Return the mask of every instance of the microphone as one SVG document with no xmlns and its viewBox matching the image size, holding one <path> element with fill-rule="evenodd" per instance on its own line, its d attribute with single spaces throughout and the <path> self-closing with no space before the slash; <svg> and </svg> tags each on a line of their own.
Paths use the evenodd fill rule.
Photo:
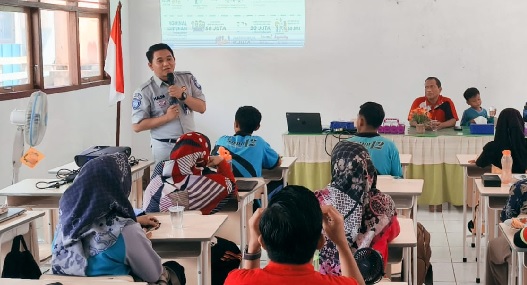
<svg viewBox="0 0 527 285">
<path fill-rule="evenodd" d="M 171 72 L 167 74 L 167 83 L 171 86 L 175 84 L 175 78 L 173 73 Z M 173 105 L 178 103 L 178 102 L 177 98 L 173 97 L 170 96 L 169 101 L 169 105 Z"/>
<path fill-rule="evenodd" d="M 175 78 L 173 73 L 171 72 L 167 74 L 167 80 L 169 85 L 174 85 L 175 83 Z"/>
</svg>

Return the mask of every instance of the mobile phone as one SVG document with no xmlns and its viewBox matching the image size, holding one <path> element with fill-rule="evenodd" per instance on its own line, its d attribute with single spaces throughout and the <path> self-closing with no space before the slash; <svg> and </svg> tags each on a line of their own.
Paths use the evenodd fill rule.
<svg viewBox="0 0 527 285">
<path fill-rule="evenodd" d="M 157 223 L 159 224 L 156 226 L 147 226 L 145 227 L 146 231 L 146 233 L 148 233 L 158 229 L 160 227 L 161 223 Z"/>
</svg>

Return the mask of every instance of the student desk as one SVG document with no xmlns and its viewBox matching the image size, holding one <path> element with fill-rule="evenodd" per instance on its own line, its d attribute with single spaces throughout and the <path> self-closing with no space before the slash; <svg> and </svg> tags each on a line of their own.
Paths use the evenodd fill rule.
<svg viewBox="0 0 527 285">
<path fill-rule="evenodd" d="M 106 281 L 98 279 L 92 279 L 92 277 L 86 277 L 81 280 L 63 281 L 59 281 L 64 285 L 95 285 L 93 284 L 102 285 L 123 285 L 127 284 L 134 285 L 147 285 L 147 282 L 132 282 L 116 280 L 110 280 Z M 0 278 L 0 284 L 11 285 L 44 285 L 53 284 L 54 280 L 48 280 L 50 279 L 42 280 L 15 279 Z"/>
<path fill-rule="evenodd" d="M 185 257 L 197 257 L 198 284 L 205 285 L 211 283 L 211 240 L 214 236 L 220 227 L 227 219 L 227 215 L 218 214 L 210 215 L 202 215 L 189 213 L 185 213 L 183 219 L 183 229 L 173 229 L 170 218 L 170 214 L 166 213 L 157 213 L 153 215 L 158 219 L 161 225 L 157 230 L 152 231 L 152 235 L 150 238 L 154 249 L 163 259 L 173 259 Z"/>
<path fill-rule="evenodd" d="M 27 211 L 19 216 L 0 223 L 0 276 L 4 265 L 3 263 L 5 256 L 11 249 L 11 242 L 13 238 L 19 235 L 25 235 L 26 244 L 37 262 L 39 261 L 39 254 L 38 239 L 36 233 L 36 219 L 45 215 L 44 211 Z M 8 283 L 0 282 L 0 284 L 11 284 L 13 283 Z"/>
<path fill-rule="evenodd" d="M 520 230 L 511 227 L 503 223 L 499 223 L 499 228 L 506 238 L 510 246 L 512 251 L 511 260 L 511 264 L 509 267 L 509 274 L 508 283 L 509 285 L 516 284 L 514 281 L 516 276 L 518 277 L 518 284 L 523 284 L 524 253 L 527 252 L 527 248 L 520 248 L 514 245 L 514 234 Z"/>
<path fill-rule="evenodd" d="M 477 213 L 477 225 L 475 225 L 476 229 L 476 260 L 477 258 L 476 266 L 477 268 L 476 283 L 480 283 L 480 264 L 481 260 L 480 256 L 481 246 L 481 232 L 482 226 L 483 208 L 485 211 L 485 215 L 487 212 L 487 207 L 492 199 L 505 200 L 509 196 L 509 192 L 511 184 L 502 184 L 501 187 L 484 187 L 481 179 L 475 179 L 475 183 L 477 190 L 480 194 L 479 201 L 479 205 Z M 485 236 L 489 237 L 488 223 L 488 218 L 485 218 Z M 506 204 L 503 200 L 502 205 Z"/>
<path fill-rule="evenodd" d="M 419 205 L 436 205 L 446 202 L 461 206 L 463 194 L 459 192 L 463 183 L 462 170 L 457 161 L 456 155 L 461 153 L 474 154 L 480 153 L 484 145 L 493 139 L 493 135 L 471 135 L 465 130 L 458 132 L 451 128 L 439 130 L 435 132 L 428 131 L 424 134 L 415 134 L 415 128 L 408 128 L 408 134 L 382 134 L 383 137 L 393 140 L 401 154 L 412 154 L 411 162 L 406 169 L 405 178 L 419 178 L 425 180 L 424 190 L 419 199 Z M 295 166 L 295 171 L 289 176 L 289 183 L 305 186 L 310 189 L 315 190 L 324 188 L 329 182 L 331 178 L 330 154 L 334 146 L 341 140 L 346 139 L 350 136 L 327 134 L 312 134 L 308 135 L 296 134 L 284 134 L 282 137 L 284 145 L 284 156 L 298 156 Z"/>
<path fill-rule="evenodd" d="M 408 177 L 407 176 L 406 172 L 407 166 L 411 163 L 412 155 L 410 154 L 399 154 L 400 162 L 402 167 L 403 177 L 404 178 Z"/>
<path fill-rule="evenodd" d="M 142 179 L 145 169 L 149 167 L 154 164 L 154 161 L 139 161 L 137 165 L 131 166 L 132 182 L 132 190 L 130 194 L 130 200 L 132 204 L 135 208 L 142 208 L 143 190 L 143 183 Z M 74 170 L 80 169 L 75 162 L 72 162 L 59 167 L 48 170 L 48 174 L 56 174 L 60 169 Z"/>
<path fill-rule="evenodd" d="M 266 184 L 271 181 L 283 179 L 283 187 L 286 187 L 288 184 L 288 179 L 289 171 L 297 159 L 297 157 L 282 157 L 280 165 L 274 169 L 270 170 L 264 169 L 262 171 L 262 176 L 265 180 Z M 267 207 L 268 201 L 268 196 L 267 187 L 265 187 L 265 191 L 263 196 L 261 200 L 262 200 L 262 206 L 263 208 Z"/>
<path fill-rule="evenodd" d="M 459 164 L 463 169 L 463 233 L 462 231 L 463 237 L 462 236 L 463 244 L 463 262 L 467 261 L 466 245 L 467 229 L 467 196 L 467 183 L 469 177 L 474 178 L 480 178 L 482 174 L 490 172 L 491 170 L 489 167 L 485 168 L 481 168 L 477 166 L 473 163 L 469 163 L 470 160 L 475 160 L 478 156 L 475 154 L 457 154 L 456 156 Z M 476 186 L 473 182 L 472 197 L 472 209 L 474 210 L 476 203 Z M 472 235 L 472 247 L 475 247 L 475 235 Z"/>
<path fill-rule="evenodd" d="M 411 219 L 405 218 L 399 218 L 398 221 L 400 225 L 400 232 L 398 236 L 388 244 L 388 248 L 403 248 L 403 259 L 405 263 L 405 271 L 403 274 L 404 280 L 409 283 L 410 279 L 409 276 L 412 276 L 412 284 L 417 285 L 417 243 L 416 228 L 414 228 L 414 223 Z M 410 256 L 410 249 L 412 249 L 412 259 Z M 411 271 L 413 271 L 413 275 L 409 275 Z M 409 264 L 412 263 L 412 266 Z"/>
<path fill-rule="evenodd" d="M 288 176 L 289 171 L 290 169 L 296 161 L 298 157 L 281 157 L 281 164 L 277 167 L 276 168 L 271 170 L 265 169 L 262 170 L 262 176 L 267 180 L 278 180 L 282 179 L 283 181 L 283 187 L 287 186 Z"/>
<path fill-rule="evenodd" d="M 217 235 L 230 240 L 237 244 L 239 244 L 241 249 L 244 249 L 247 242 L 247 226 L 248 218 L 252 213 L 252 203 L 258 193 L 266 192 L 266 184 L 263 178 L 236 178 L 236 180 L 257 181 L 256 186 L 250 191 L 239 192 L 239 200 L 234 210 L 231 203 L 228 203 L 225 208 L 213 215 L 222 214 L 228 215 L 228 219 L 224 226 L 222 226 Z"/>
<path fill-rule="evenodd" d="M 413 214 L 414 229 L 417 229 L 417 199 L 421 194 L 423 189 L 424 181 L 423 179 L 396 179 L 390 176 L 378 176 L 377 183 L 377 187 L 382 193 L 389 194 L 395 202 L 397 209 L 411 209 Z"/>
</svg>

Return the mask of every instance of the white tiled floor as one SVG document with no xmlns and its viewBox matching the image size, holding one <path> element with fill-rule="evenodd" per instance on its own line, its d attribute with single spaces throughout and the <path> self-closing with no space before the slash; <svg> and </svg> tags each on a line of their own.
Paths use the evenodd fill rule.
<svg viewBox="0 0 527 285">
<path fill-rule="evenodd" d="M 433 266 L 434 285 L 455 285 L 476 284 L 476 264 L 475 260 L 476 254 L 476 249 L 471 247 L 471 239 L 467 237 L 467 263 L 462 263 L 463 251 L 463 239 L 462 235 L 463 227 L 467 227 L 463 223 L 462 207 L 452 207 L 448 208 L 444 204 L 442 213 L 432 213 L 428 211 L 428 207 L 420 207 L 418 210 L 417 218 L 431 234 L 431 247 L 432 253 L 431 262 Z M 484 284 L 484 261 L 480 265 L 480 274 L 481 284 Z M 486 253 L 486 247 L 483 247 L 481 251 L 483 255 Z M 467 220 L 471 219 L 470 208 Z M 485 245 L 485 239 L 482 239 L 482 245 Z"/>
</svg>

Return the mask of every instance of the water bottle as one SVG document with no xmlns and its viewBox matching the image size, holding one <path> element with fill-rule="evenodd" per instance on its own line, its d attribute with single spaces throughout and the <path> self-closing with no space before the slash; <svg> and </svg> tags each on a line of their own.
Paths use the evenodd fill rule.
<svg viewBox="0 0 527 285">
<path fill-rule="evenodd" d="M 502 157 L 501 161 L 502 169 L 501 178 L 502 184 L 507 184 L 511 183 L 512 177 L 512 165 L 513 163 L 510 150 L 503 150 L 502 153 Z"/>
</svg>

